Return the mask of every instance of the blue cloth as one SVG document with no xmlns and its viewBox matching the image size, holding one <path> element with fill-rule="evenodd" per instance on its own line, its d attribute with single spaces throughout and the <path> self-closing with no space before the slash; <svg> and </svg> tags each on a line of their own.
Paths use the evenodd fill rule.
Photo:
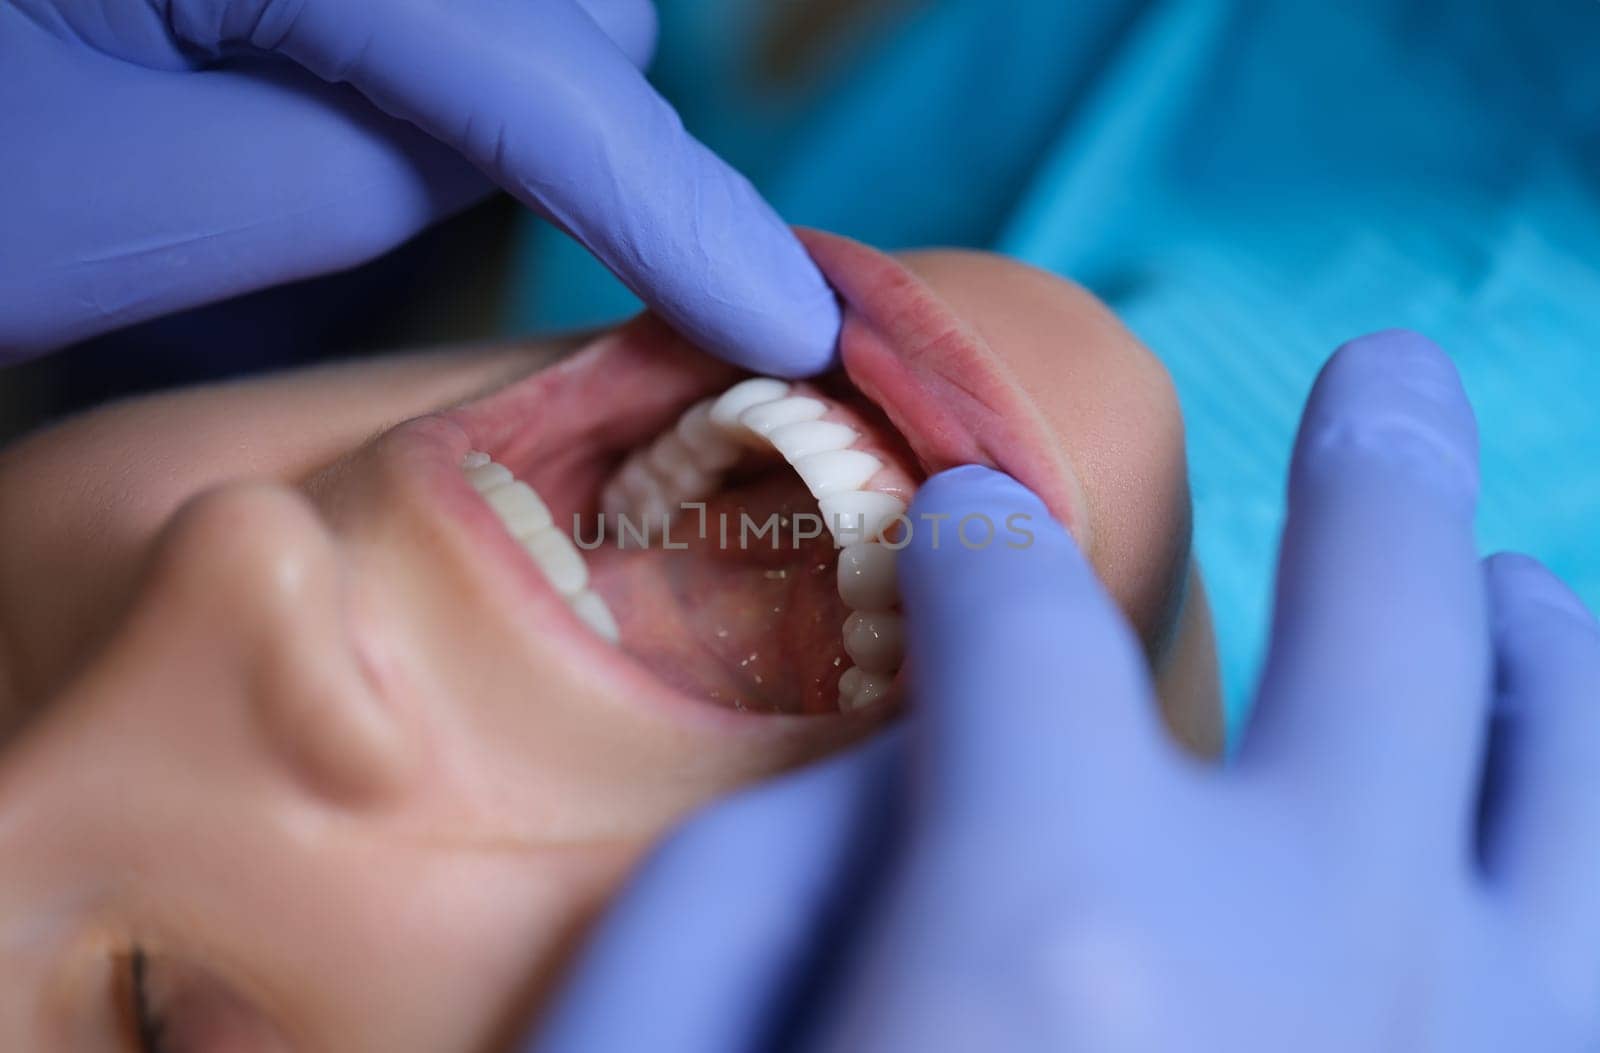
<svg viewBox="0 0 1600 1053">
<path fill-rule="evenodd" d="M 1198 550 L 1216 611 L 1231 726 L 1244 717 L 1263 645 L 1293 426 L 1319 363 L 1343 340 L 1387 326 L 1421 329 L 1451 352 L 1478 413 L 1483 437 L 1480 545 L 1534 552 L 1600 608 L 1600 412 L 1600 4 L 1583 2 L 1331 0 L 1289 4 L 1228 0 L 1007 1 L 925 0 L 856 30 L 801 89 L 767 90 L 752 82 L 748 50 L 765 7 L 736 0 L 664 0 L 657 80 L 699 136 L 751 176 L 785 217 L 891 247 L 949 243 L 997 249 L 1082 282 L 1106 300 L 1167 363 L 1180 392 L 1188 428 Z M 521 259 L 528 284 L 516 323 L 522 328 L 594 322 L 632 309 L 621 289 L 561 237 L 531 229 Z"/>
</svg>

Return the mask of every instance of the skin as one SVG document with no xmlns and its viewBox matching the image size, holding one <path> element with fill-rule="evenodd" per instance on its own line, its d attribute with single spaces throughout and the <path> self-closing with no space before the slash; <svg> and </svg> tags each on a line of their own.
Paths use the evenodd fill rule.
<svg viewBox="0 0 1600 1053">
<path fill-rule="evenodd" d="M 535 1013 L 582 931 L 639 856 L 672 821 L 712 797 L 836 748 L 871 727 L 834 719 L 742 716 L 694 703 L 694 713 L 640 705 L 590 675 L 561 634 L 531 634 L 509 614 L 502 584 L 465 537 L 403 479 L 379 432 L 494 389 L 552 359 L 552 345 L 518 345 L 348 365 L 120 403 L 42 433 L 0 454 L 0 728 L 0 874 L 0 1049 L 132 1050 L 127 997 L 136 945 L 177 1050 L 462 1051 L 499 1048 Z M 1160 364 L 1079 287 L 990 256 L 918 253 L 906 261 L 1000 352 L 1037 400 L 1078 480 L 1089 516 L 1082 536 L 1097 569 L 1147 641 L 1179 737 L 1210 750 L 1220 735 L 1208 624 L 1188 560 L 1188 503 L 1178 406 Z"/>
</svg>

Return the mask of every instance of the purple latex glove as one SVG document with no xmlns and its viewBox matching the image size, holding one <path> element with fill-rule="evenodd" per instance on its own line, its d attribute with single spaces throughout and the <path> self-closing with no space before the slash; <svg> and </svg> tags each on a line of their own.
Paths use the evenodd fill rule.
<svg viewBox="0 0 1600 1053">
<path fill-rule="evenodd" d="M 831 292 L 791 233 L 749 184 L 691 137 L 638 70 L 653 49 L 656 22 L 647 0 L 5 0 L 0 18 L 0 362 L 163 313 L 348 266 L 377 255 L 498 184 L 574 236 L 675 327 L 707 350 L 760 372 L 799 376 L 832 363 L 840 315 Z"/>
<path fill-rule="evenodd" d="M 648 863 L 599 930 L 534 1049 L 549 1051 L 946 1050 L 1190 1051 L 1572 1051 L 1594 1048 L 1600 1011 L 1600 626 L 1554 577 L 1529 558 L 1475 556 L 1476 440 L 1472 415 L 1450 362 L 1421 336 L 1392 331 L 1347 344 L 1323 371 L 1304 418 L 1292 473 L 1274 634 L 1255 724 L 1232 768 L 1207 767 L 1179 752 L 1162 731 L 1140 647 L 1070 539 L 1030 493 L 1007 477 L 969 466 L 930 479 L 912 513 L 1032 515 L 1038 540 L 1029 550 L 932 548 L 922 534 L 901 561 L 915 704 L 905 729 L 858 752 L 741 795 L 695 818 Z"/>
</svg>

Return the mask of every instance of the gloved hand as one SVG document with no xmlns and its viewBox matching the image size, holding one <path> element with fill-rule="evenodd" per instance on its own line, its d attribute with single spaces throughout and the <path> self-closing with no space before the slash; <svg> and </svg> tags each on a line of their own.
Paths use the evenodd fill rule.
<svg viewBox="0 0 1600 1053">
<path fill-rule="evenodd" d="M 1037 541 L 1029 550 L 933 548 L 921 533 L 901 559 L 915 705 L 901 735 L 727 801 L 692 821 L 650 860 L 598 929 L 536 1050 L 1074 1051 L 1566 1051 L 1593 1047 L 1600 997 L 1600 634 L 1593 618 L 1553 576 L 1526 557 L 1475 558 L 1471 523 L 1478 482 L 1474 420 L 1449 361 L 1422 337 L 1393 331 L 1347 344 L 1323 371 L 1304 417 L 1291 479 L 1274 634 L 1253 728 L 1231 768 L 1209 768 L 1180 754 L 1162 733 L 1139 647 L 1073 544 L 1032 495 L 1004 476 L 968 466 L 925 484 L 912 513 L 1033 515 Z"/>
<path fill-rule="evenodd" d="M 761 372 L 794 375 L 819 371 L 831 362 L 840 318 L 833 296 L 797 241 L 748 183 L 692 138 L 639 71 L 654 46 L 655 21 L 647 0 L 5 0 L 0 18 L 0 362 L 173 310 L 352 265 L 385 251 L 498 183 L 583 243 L 678 331 L 714 353 Z"/>
</svg>

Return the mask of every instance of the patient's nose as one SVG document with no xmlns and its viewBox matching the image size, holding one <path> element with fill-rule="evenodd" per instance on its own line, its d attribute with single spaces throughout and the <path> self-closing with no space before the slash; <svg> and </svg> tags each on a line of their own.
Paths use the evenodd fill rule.
<svg viewBox="0 0 1600 1053">
<path fill-rule="evenodd" d="M 178 631 L 192 632 L 196 647 L 223 649 L 242 681 L 239 694 L 261 745 L 315 793 L 353 802 L 389 797 L 405 786 L 415 754 L 404 721 L 376 687 L 363 662 L 349 618 L 347 570 L 335 540 L 303 494 L 285 487 L 258 483 L 229 484 L 191 499 L 173 518 L 157 546 L 147 587 L 156 617 L 172 618 Z"/>
</svg>

